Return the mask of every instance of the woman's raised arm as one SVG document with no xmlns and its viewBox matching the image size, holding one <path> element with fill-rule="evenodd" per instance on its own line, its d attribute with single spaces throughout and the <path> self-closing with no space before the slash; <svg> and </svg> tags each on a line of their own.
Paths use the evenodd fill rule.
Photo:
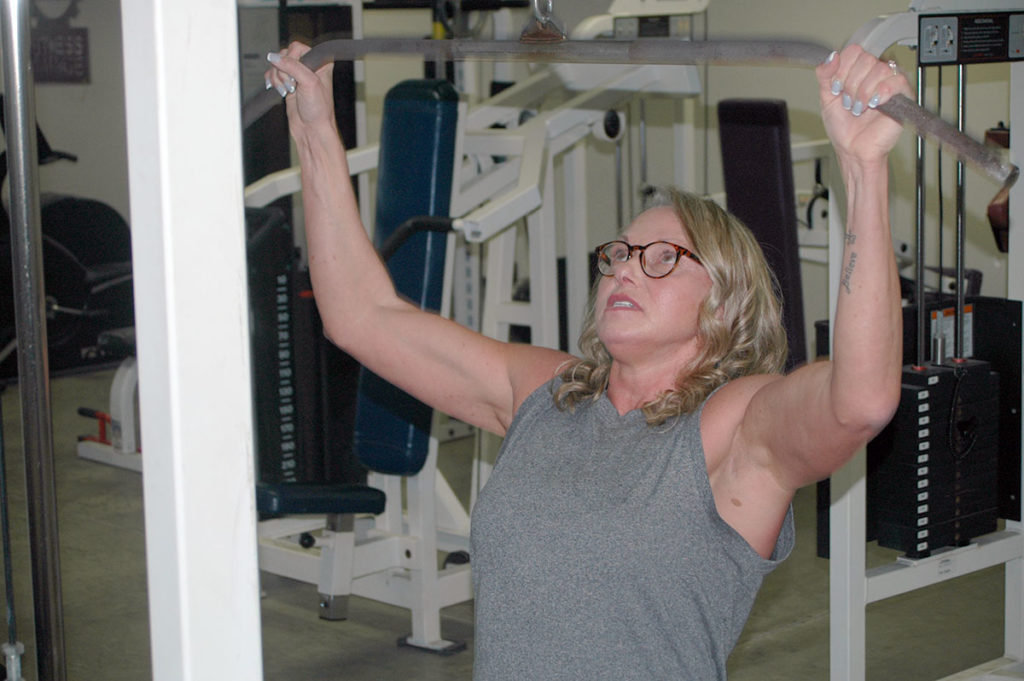
<svg viewBox="0 0 1024 681">
<path fill-rule="evenodd" d="M 909 93 L 909 87 L 899 71 L 853 44 L 817 69 L 824 122 L 835 149 L 847 196 L 846 233 L 834 328 L 832 361 L 809 364 L 784 377 L 754 377 L 737 381 L 722 390 L 721 423 L 736 427 L 717 430 L 721 451 L 759 471 L 752 479 L 770 475 L 780 500 L 804 485 L 827 476 L 844 464 L 856 450 L 888 423 L 899 402 L 902 349 L 901 297 L 889 226 L 888 153 L 900 135 L 901 126 L 873 109 L 896 93 Z"/>
<path fill-rule="evenodd" d="M 335 124 L 331 86 L 332 64 L 314 73 L 297 60 L 310 48 L 295 42 L 282 52 L 269 54 L 268 84 L 285 93 L 289 125 L 301 166 L 304 211 L 310 270 L 315 297 L 327 337 L 366 367 L 426 403 L 457 418 L 502 435 L 520 403 L 528 394 L 553 376 L 568 356 L 553 350 L 498 342 L 400 299 L 360 220 L 344 149 Z"/>
</svg>

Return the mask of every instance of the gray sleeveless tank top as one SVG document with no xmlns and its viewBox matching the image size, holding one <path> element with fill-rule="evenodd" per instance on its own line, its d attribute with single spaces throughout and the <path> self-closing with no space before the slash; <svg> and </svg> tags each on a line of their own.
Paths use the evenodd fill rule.
<svg viewBox="0 0 1024 681">
<path fill-rule="evenodd" d="M 771 559 L 764 559 L 719 516 L 712 496 L 699 429 L 700 410 L 661 428 L 648 426 L 640 409 L 620 416 L 606 397 L 566 413 L 555 408 L 550 385 L 541 387 L 522 404 L 507 434 L 494 471 L 478 498 L 472 514 L 471 557 L 475 596 L 474 680 L 479 681 L 571 680 L 691 680 L 726 679 L 726 660 L 742 631 L 763 577 L 789 555 L 795 538 L 790 508 Z"/>
</svg>

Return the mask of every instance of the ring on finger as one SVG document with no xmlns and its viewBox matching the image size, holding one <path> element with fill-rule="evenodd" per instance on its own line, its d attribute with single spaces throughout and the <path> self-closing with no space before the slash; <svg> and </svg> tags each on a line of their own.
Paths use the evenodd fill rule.
<svg viewBox="0 0 1024 681">
<path fill-rule="evenodd" d="M 893 75 L 898 75 L 899 71 L 898 66 L 895 60 L 890 59 L 887 63 Z"/>
</svg>

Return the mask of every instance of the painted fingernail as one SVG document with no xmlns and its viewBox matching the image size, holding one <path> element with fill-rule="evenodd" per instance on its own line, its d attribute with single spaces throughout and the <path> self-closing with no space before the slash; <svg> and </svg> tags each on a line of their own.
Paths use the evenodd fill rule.
<svg viewBox="0 0 1024 681">
<path fill-rule="evenodd" d="M 859 99 L 852 104 L 851 113 L 855 116 L 860 116 L 863 112 L 865 107 L 863 103 Z"/>
<path fill-rule="evenodd" d="M 288 92 L 287 88 L 282 84 L 276 86 L 276 89 L 282 98 L 286 96 Z"/>
<path fill-rule="evenodd" d="M 273 86 L 269 77 L 266 77 L 265 82 L 265 89 L 270 90 Z"/>
<path fill-rule="evenodd" d="M 842 107 L 845 109 L 850 110 L 852 106 L 852 97 L 847 93 L 843 93 L 842 100 Z"/>
<path fill-rule="evenodd" d="M 831 86 L 830 90 L 833 95 L 839 95 L 842 90 L 842 86 L 841 82 L 837 79 L 832 79 Z"/>
<path fill-rule="evenodd" d="M 296 83 L 293 79 L 289 77 L 285 83 L 286 90 L 290 93 L 294 93 L 296 90 Z"/>
<path fill-rule="evenodd" d="M 281 55 L 275 52 L 269 52 L 267 55 L 267 61 L 274 64 L 278 63 L 281 59 Z"/>
<path fill-rule="evenodd" d="M 827 64 L 831 63 L 834 60 L 838 53 L 837 51 L 832 51 L 827 58 L 824 63 Z"/>
<path fill-rule="evenodd" d="M 868 107 L 875 110 L 880 103 L 880 94 L 875 94 L 868 102 Z"/>
</svg>

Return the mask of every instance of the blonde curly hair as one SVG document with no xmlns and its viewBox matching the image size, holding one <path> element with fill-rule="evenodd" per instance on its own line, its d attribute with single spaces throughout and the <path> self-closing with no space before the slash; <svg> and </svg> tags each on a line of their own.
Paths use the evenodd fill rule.
<svg viewBox="0 0 1024 681">
<path fill-rule="evenodd" d="M 644 209 L 667 205 L 673 208 L 712 282 L 712 286 L 698 313 L 698 334 L 700 349 L 693 361 L 679 369 L 673 390 L 666 391 L 643 407 L 647 422 L 654 426 L 697 409 L 715 389 L 730 380 L 745 375 L 782 372 L 788 353 L 786 338 L 781 319 L 781 306 L 777 283 L 754 236 L 744 224 L 711 200 L 673 188 L 662 188 L 654 192 Z M 566 366 L 561 373 L 562 382 L 553 395 L 558 408 L 571 410 L 588 400 L 597 401 L 605 391 L 613 359 L 597 335 L 594 305 L 595 284 L 579 343 L 581 359 Z"/>
</svg>

